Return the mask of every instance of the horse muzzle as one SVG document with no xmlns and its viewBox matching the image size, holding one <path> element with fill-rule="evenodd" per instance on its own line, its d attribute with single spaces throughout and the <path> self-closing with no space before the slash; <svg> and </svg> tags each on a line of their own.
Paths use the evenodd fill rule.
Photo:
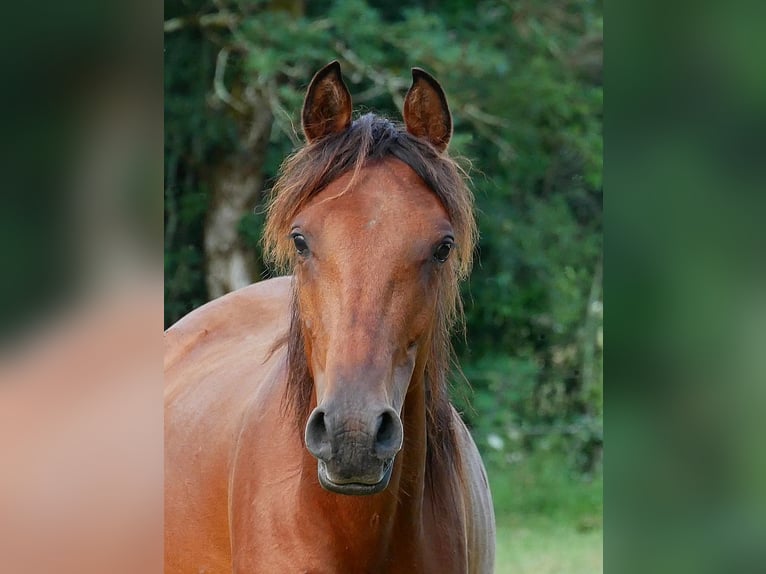
<svg viewBox="0 0 766 574">
<path fill-rule="evenodd" d="M 366 495 L 379 493 L 387 487 L 391 478 L 394 459 L 401 448 L 403 440 L 403 427 L 398 415 L 392 408 L 371 409 L 346 415 L 319 407 L 312 412 L 307 423 L 305 437 L 307 449 L 318 459 L 318 477 L 321 486 L 331 492 L 350 495 Z"/>
</svg>

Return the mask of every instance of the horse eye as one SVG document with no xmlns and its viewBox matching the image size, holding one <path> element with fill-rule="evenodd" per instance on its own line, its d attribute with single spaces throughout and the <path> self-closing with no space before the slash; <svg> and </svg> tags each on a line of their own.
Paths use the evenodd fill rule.
<svg viewBox="0 0 766 574">
<path fill-rule="evenodd" d="M 434 257 L 438 262 L 443 263 L 446 261 L 449 256 L 453 246 L 452 242 L 445 241 L 440 244 L 436 249 L 434 253 Z"/>
<path fill-rule="evenodd" d="M 304 236 L 300 234 L 293 234 L 292 237 L 296 250 L 299 255 L 307 255 L 309 250 L 308 245 L 306 241 Z"/>
</svg>

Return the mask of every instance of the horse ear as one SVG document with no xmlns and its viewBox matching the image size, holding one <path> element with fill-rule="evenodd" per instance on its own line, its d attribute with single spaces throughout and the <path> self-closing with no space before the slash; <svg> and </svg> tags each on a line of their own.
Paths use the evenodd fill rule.
<svg viewBox="0 0 766 574">
<path fill-rule="evenodd" d="M 440 85 L 433 77 L 420 68 L 412 68 L 413 82 L 405 98 L 403 110 L 403 117 L 408 132 L 416 137 L 426 139 L 440 152 L 447 148 L 452 134 L 452 120 L 445 94 Z"/>
<path fill-rule="evenodd" d="M 333 61 L 316 73 L 309 86 L 304 102 L 302 113 L 302 127 L 309 143 L 328 135 L 340 132 L 348 128 L 351 123 L 352 109 L 351 96 L 342 79 L 340 65 L 337 61 Z"/>
</svg>

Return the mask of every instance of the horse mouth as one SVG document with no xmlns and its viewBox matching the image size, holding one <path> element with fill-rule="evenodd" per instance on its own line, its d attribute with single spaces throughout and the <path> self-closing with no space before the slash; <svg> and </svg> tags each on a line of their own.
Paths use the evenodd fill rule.
<svg viewBox="0 0 766 574">
<path fill-rule="evenodd" d="M 349 481 L 339 481 L 331 479 L 328 475 L 327 468 L 325 462 L 320 460 L 318 462 L 318 476 L 320 485 L 326 490 L 337 494 L 362 496 L 367 495 L 376 494 L 382 491 L 388 486 L 392 474 L 393 458 L 386 462 L 382 474 L 382 476 L 378 482 L 372 483 Z"/>
</svg>

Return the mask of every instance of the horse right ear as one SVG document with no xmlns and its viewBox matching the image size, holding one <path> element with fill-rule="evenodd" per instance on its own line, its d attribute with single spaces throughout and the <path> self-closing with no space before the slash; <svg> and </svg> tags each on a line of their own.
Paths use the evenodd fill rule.
<svg viewBox="0 0 766 574">
<path fill-rule="evenodd" d="M 340 65 L 337 61 L 333 61 L 316 73 L 309 86 L 304 102 L 302 113 L 302 125 L 304 133 L 309 143 L 331 134 L 338 133 L 348 128 L 351 124 L 352 110 L 351 96 L 342 79 Z"/>
</svg>

